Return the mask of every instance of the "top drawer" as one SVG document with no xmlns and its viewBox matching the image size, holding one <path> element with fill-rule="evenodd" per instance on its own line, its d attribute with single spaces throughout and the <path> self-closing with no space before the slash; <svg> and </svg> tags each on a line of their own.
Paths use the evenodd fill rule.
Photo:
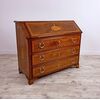
<svg viewBox="0 0 100 100">
<path fill-rule="evenodd" d="M 63 47 L 76 45 L 80 44 L 80 34 L 77 34 L 73 35 L 69 35 L 57 37 L 44 38 L 33 40 L 32 41 L 32 52 L 38 52 L 42 51 L 55 49 Z"/>
</svg>

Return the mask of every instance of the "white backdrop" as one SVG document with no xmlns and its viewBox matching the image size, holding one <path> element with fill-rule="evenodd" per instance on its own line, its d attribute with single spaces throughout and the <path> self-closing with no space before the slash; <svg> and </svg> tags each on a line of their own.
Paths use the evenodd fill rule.
<svg viewBox="0 0 100 100">
<path fill-rule="evenodd" d="M 17 20 L 75 20 L 76 22 L 82 30 L 83 32 L 81 48 L 81 53 L 82 55 L 86 54 L 95 55 L 100 55 L 100 0 L 0 0 L 0 54 L 15 54 L 16 52 L 16 38 L 14 22 L 12 21 Z"/>
</svg>

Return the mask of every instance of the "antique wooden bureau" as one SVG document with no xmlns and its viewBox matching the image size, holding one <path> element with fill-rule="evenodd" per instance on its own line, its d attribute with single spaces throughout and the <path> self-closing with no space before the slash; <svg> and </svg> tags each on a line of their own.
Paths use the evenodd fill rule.
<svg viewBox="0 0 100 100">
<path fill-rule="evenodd" d="M 28 84 L 32 84 L 34 81 L 40 77 L 68 68 L 74 66 L 77 68 L 79 68 L 79 60 L 80 50 L 81 34 L 82 32 L 74 21 L 15 21 L 16 26 L 16 30 L 17 44 L 18 57 L 19 73 L 24 73 L 28 80 Z"/>
</svg>

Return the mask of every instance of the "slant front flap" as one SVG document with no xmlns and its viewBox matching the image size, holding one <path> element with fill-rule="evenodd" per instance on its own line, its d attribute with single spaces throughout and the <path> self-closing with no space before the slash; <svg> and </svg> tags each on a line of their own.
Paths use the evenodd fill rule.
<svg viewBox="0 0 100 100">
<path fill-rule="evenodd" d="M 59 35 L 75 32 L 81 32 L 81 31 L 75 23 L 74 21 L 45 21 L 41 22 L 43 21 L 37 22 L 39 21 L 34 21 L 32 22 L 25 22 L 25 26 L 26 25 L 28 30 L 30 33 L 32 37 L 40 37 L 49 36 L 53 35 L 51 36 L 55 35 Z"/>
</svg>

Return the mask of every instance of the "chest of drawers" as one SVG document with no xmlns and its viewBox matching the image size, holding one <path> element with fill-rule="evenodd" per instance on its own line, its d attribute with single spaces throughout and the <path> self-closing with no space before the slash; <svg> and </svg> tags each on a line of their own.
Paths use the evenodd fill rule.
<svg viewBox="0 0 100 100">
<path fill-rule="evenodd" d="M 79 60 L 80 50 L 81 34 L 82 32 L 74 21 L 15 21 L 16 27 L 17 46 L 18 56 L 18 65 L 19 73 L 24 73 L 28 80 L 28 84 L 32 84 L 34 81 L 35 80 L 41 77 L 58 71 L 74 66 L 76 66 L 76 68 L 79 68 Z"/>
</svg>

